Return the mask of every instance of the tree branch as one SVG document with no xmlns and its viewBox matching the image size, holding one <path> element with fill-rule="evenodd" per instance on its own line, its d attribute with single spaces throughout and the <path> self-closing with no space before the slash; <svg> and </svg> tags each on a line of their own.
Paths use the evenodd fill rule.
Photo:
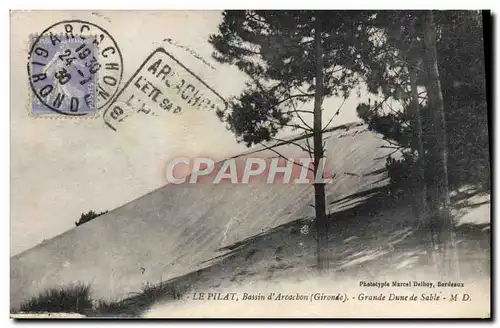
<svg viewBox="0 0 500 328">
<path fill-rule="evenodd" d="M 278 105 L 283 103 L 289 100 L 295 98 L 299 98 L 312 97 L 315 95 L 313 94 L 307 94 L 299 95 L 295 94 L 297 95 L 291 95 L 288 97 L 278 102 Z"/>
<path fill-rule="evenodd" d="M 310 156 L 313 157 L 313 149 L 310 144 L 309 140 L 309 136 L 307 135 L 305 135 L 306 143 L 307 147 L 309 151 Z"/>
<path fill-rule="evenodd" d="M 272 139 L 280 142 L 284 144 L 292 144 L 298 147 L 302 150 L 310 154 L 308 149 L 305 147 L 296 142 L 290 140 L 286 140 L 274 137 L 271 137 Z"/>
<path fill-rule="evenodd" d="M 301 94 L 305 95 L 309 95 L 309 94 L 301 90 L 300 88 L 296 87 L 296 90 L 300 92 Z"/>
<path fill-rule="evenodd" d="M 393 95 L 387 95 L 381 102 L 376 105 L 378 106 L 376 106 L 372 109 L 370 110 L 373 111 L 380 109 L 380 107 Z"/>
<path fill-rule="evenodd" d="M 391 105 L 390 105 L 388 101 L 386 104 L 388 106 L 392 113 L 397 113 L 397 111 L 393 109 Z"/>
<path fill-rule="evenodd" d="M 297 129 L 300 129 L 307 132 L 313 132 L 313 129 L 306 127 L 301 126 L 297 124 L 285 124 L 282 126 L 289 127 Z"/>
<path fill-rule="evenodd" d="M 266 145 L 261 142 L 260 144 L 266 149 L 271 151 L 278 155 L 280 157 L 297 165 L 308 169 L 309 171 L 314 172 L 314 169 L 309 167 L 307 167 L 300 163 L 298 163 L 292 159 L 290 159 L 284 156 L 276 150 L 275 149 L 270 147 Z"/>
<path fill-rule="evenodd" d="M 292 107 L 294 108 L 293 112 L 294 111 L 299 119 L 302 123 L 303 124 L 309 129 L 312 131 L 313 130 L 312 127 L 305 122 L 299 113 L 300 112 L 304 112 L 301 110 L 297 110 L 295 105 L 292 101 Z M 313 113 L 312 111 L 311 113 Z"/>
<path fill-rule="evenodd" d="M 263 19 L 261 19 L 257 17 L 257 13 L 253 12 L 255 13 L 248 13 L 248 18 L 250 18 L 258 22 L 262 23 L 266 25 L 270 25 Z"/>
<path fill-rule="evenodd" d="M 399 146 L 400 147 L 389 146 L 381 145 L 383 146 L 379 146 L 378 148 L 385 149 L 396 149 L 398 150 L 403 148 L 405 147 Z"/>
<path fill-rule="evenodd" d="M 391 145 L 394 146 L 402 147 L 400 144 L 392 142 L 392 141 L 386 138 L 383 140 L 387 142 Z"/>
<path fill-rule="evenodd" d="M 322 132 L 325 132 L 328 128 L 331 123 L 335 117 L 335 116 L 339 115 L 340 111 L 344 104 L 346 100 L 346 98 L 345 97 L 342 103 L 337 110 L 335 114 L 331 117 L 329 121 L 326 125 L 322 130 Z"/>
<path fill-rule="evenodd" d="M 305 110 L 298 110 L 294 109 L 293 112 L 300 113 L 312 114 L 314 113 L 313 111 Z"/>
<path fill-rule="evenodd" d="M 390 156 L 400 150 L 400 148 L 398 148 L 396 149 L 390 153 L 390 154 L 374 158 L 374 160 L 378 160 L 389 157 Z"/>
</svg>

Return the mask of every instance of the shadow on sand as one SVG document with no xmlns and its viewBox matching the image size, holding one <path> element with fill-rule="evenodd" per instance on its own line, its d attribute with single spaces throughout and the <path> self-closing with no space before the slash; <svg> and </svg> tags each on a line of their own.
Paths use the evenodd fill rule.
<svg viewBox="0 0 500 328">
<path fill-rule="evenodd" d="M 365 190 L 331 202 L 330 207 L 335 211 L 329 214 L 329 238 L 327 255 L 329 270 L 339 276 L 352 274 L 359 271 L 375 277 L 383 270 L 387 273 L 404 269 L 410 269 L 425 259 L 428 237 L 428 232 L 421 228 L 415 215 L 414 200 L 416 195 L 391 195 L 388 185 Z M 268 280 L 280 278 L 288 275 L 292 272 L 300 274 L 306 270 L 314 271 L 316 264 L 314 223 L 310 219 L 300 218 L 238 242 L 218 249 L 222 254 L 203 263 L 207 267 L 154 285 L 149 285 L 143 291 L 92 314 L 94 316 L 121 316 L 134 317 L 139 316 L 146 311 L 154 304 L 177 300 L 189 291 L 205 288 L 218 288 L 223 281 L 243 282 L 251 276 L 257 276 L 261 279 Z M 454 228 L 460 256 L 466 259 L 460 269 L 463 274 L 467 274 L 471 267 L 481 267 L 484 272 L 489 272 L 490 233 L 488 225 L 463 224 Z M 479 259 L 477 253 L 485 255 Z"/>
</svg>

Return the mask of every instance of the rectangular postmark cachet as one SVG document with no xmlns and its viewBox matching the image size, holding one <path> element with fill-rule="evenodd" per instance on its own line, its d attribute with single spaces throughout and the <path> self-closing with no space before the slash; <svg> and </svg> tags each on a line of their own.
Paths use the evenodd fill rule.
<svg viewBox="0 0 500 328">
<path fill-rule="evenodd" d="M 112 129 L 116 131 L 122 123 L 132 116 L 137 115 L 148 115 L 157 116 L 169 112 L 175 115 L 181 114 L 187 110 L 216 111 L 225 109 L 227 105 L 225 100 L 193 72 L 170 54 L 163 48 L 158 48 L 151 53 L 118 94 L 112 105 L 105 110 L 103 117 L 106 124 Z"/>
<path fill-rule="evenodd" d="M 71 116 L 87 116 L 95 114 L 109 102 L 118 89 L 122 73 L 122 63 L 121 54 L 113 38 L 103 29 L 93 23 L 77 20 L 60 22 L 51 26 L 31 40 L 28 61 L 28 73 L 31 90 L 31 101 L 30 112 L 32 116 L 60 115 Z"/>
</svg>

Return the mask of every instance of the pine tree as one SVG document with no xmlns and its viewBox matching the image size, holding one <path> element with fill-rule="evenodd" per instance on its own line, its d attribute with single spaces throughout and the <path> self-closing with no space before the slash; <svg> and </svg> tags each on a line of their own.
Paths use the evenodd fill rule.
<svg viewBox="0 0 500 328">
<path fill-rule="evenodd" d="M 322 103 L 325 98 L 333 96 L 347 98 L 351 89 L 358 85 L 358 77 L 355 72 L 362 69 L 360 50 L 370 45 L 363 23 L 371 14 L 361 12 L 329 11 L 250 11 L 225 11 L 217 34 L 210 36 L 210 43 L 215 47 L 214 58 L 220 62 L 234 65 L 249 76 L 250 80 L 242 94 L 232 100 L 228 112 L 217 112 L 219 118 L 228 124 L 229 129 L 235 133 L 237 140 L 249 146 L 271 141 L 281 141 L 277 136 L 284 127 L 299 130 L 305 138 L 313 137 L 313 146 L 308 145 L 307 150 L 313 159 L 313 170 L 315 174 L 320 168 L 320 162 L 324 157 L 324 148 L 323 132 L 331 125 L 333 117 L 323 124 L 322 115 Z M 317 256 L 317 269 L 327 269 L 328 262 L 324 254 L 328 241 L 325 189 L 324 183 L 316 181 L 314 185 L 317 238 L 318 245 Z M 299 110 L 301 105 L 314 100 L 314 111 Z M 313 124 L 307 123 L 306 115 L 313 115 Z"/>
</svg>

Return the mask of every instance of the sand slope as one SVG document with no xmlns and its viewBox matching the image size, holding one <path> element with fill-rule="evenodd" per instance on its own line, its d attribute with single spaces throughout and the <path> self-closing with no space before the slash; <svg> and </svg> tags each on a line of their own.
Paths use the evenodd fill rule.
<svg viewBox="0 0 500 328">
<path fill-rule="evenodd" d="M 69 231 L 11 258 L 11 306 L 16 307 L 22 301 L 50 287 L 69 284 L 78 281 L 91 283 L 95 298 L 120 299 L 140 291 L 142 284 L 149 282 L 155 283 L 188 273 L 206 266 L 204 262 L 222 254 L 218 249 L 266 231 L 285 223 L 313 215 L 313 191 L 310 185 L 268 185 L 264 183 L 254 183 L 249 185 L 207 184 L 165 186 L 112 211 L 90 222 Z M 376 171 L 384 167 L 385 158 L 380 158 L 392 150 L 377 148 L 384 143 L 379 137 L 368 131 L 364 125 L 352 125 L 329 132 L 326 155 L 331 165 L 331 171 L 337 174 L 334 183 L 327 185 L 327 202 L 385 183 L 384 174 Z M 282 145 L 277 148 L 282 155 L 297 157 L 302 155 L 300 149 L 292 145 Z M 268 149 L 244 156 L 272 157 L 277 155 Z M 342 207 L 346 204 L 337 203 L 329 209 Z"/>
</svg>

